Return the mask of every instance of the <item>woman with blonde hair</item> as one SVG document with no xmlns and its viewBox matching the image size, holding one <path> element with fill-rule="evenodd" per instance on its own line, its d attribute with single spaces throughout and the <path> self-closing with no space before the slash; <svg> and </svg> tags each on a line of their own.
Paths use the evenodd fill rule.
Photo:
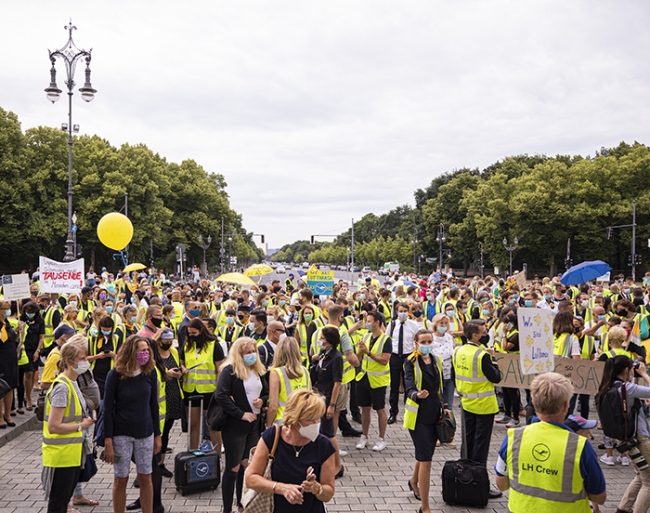
<svg viewBox="0 0 650 513">
<path fill-rule="evenodd" d="M 104 397 L 104 421 L 105 447 L 104 460 L 114 466 L 113 505 L 115 512 L 124 512 L 126 503 L 126 489 L 129 476 L 131 457 L 134 458 L 140 490 L 140 501 L 143 513 L 152 513 L 153 503 L 152 464 L 153 456 L 161 450 L 161 438 L 158 399 L 158 386 L 154 358 L 146 338 L 135 335 L 128 338 L 118 351 L 114 369 L 109 372 L 106 379 Z"/>
<path fill-rule="evenodd" d="M 268 400 L 268 389 L 266 383 L 262 378 L 266 371 L 260 360 L 256 342 L 250 337 L 241 337 L 235 341 L 220 369 L 215 398 L 227 416 L 221 432 L 225 450 L 225 463 L 222 486 L 223 511 L 227 513 L 232 511 L 233 496 L 236 486 L 238 506 L 241 505 L 244 471 L 248 464 L 248 453 L 258 442 L 260 430 L 261 410 Z"/>
<path fill-rule="evenodd" d="M 75 383 L 78 376 L 89 369 L 86 351 L 79 344 L 66 344 L 61 348 L 59 361 L 57 365 L 59 373 L 47 393 L 45 401 L 45 413 L 43 427 L 42 456 L 43 466 L 42 485 L 48 499 L 48 512 L 65 512 L 79 479 L 84 453 L 84 446 L 90 448 L 90 439 L 86 440 L 90 435 L 87 430 L 95 422 L 90 416 L 84 399 Z"/>
<path fill-rule="evenodd" d="M 444 402 L 449 405 L 449 409 L 453 408 L 453 403 L 455 387 L 455 376 L 452 361 L 453 352 L 456 345 L 454 339 L 449 333 L 450 319 L 444 314 L 441 313 L 434 316 L 431 321 L 431 330 L 433 337 L 433 353 L 442 359 L 443 378 L 442 383 Z"/>
<path fill-rule="evenodd" d="M 311 388 L 311 382 L 308 370 L 302 364 L 302 358 L 299 345 L 296 339 L 291 336 L 280 340 L 275 350 L 273 364 L 269 374 L 269 403 L 266 416 L 266 426 L 270 427 L 274 422 L 282 426 L 282 419 L 287 399 L 297 390 Z"/>
<path fill-rule="evenodd" d="M 285 407 L 283 426 L 275 425 L 265 430 L 257 445 L 246 475 L 246 486 L 260 493 L 272 493 L 274 500 L 274 512 L 279 513 L 294 511 L 314 513 L 325 513 L 324 503 L 331 500 L 335 492 L 335 449 L 328 438 L 319 433 L 321 417 L 326 413 L 325 399 L 313 390 L 298 390 L 290 396 Z M 263 477 L 269 454 L 277 438 L 278 442 L 270 479 Z"/>
</svg>

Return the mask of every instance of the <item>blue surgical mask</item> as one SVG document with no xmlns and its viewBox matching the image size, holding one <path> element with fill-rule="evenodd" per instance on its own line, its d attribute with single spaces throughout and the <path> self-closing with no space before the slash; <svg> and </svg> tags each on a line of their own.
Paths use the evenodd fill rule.
<svg viewBox="0 0 650 513">
<path fill-rule="evenodd" d="M 114 311 L 114 307 L 112 306 L 106 306 L 105 308 L 106 312 L 110 314 L 111 313 Z"/>
<path fill-rule="evenodd" d="M 550 300 L 552 296 L 550 295 L 552 294 L 544 294 L 544 299 L 548 301 L 549 300 Z"/>
<path fill-rule="evenodd" d="M 231 326 L 234 325 L 235 319 L 232 317 L 226 317 L 225 321 L 227 325 Z"/>
<path fill-rule="evenodd" d="M 518 300 L 519 299 L 519 295 L 518 294 L 514 294 L 513 297 L 514 300 Z"/>
<path fill-rule="evenodd" d="M 198 309 L 192 309 L 188 312 L 194 317 L 198 317 L 200 313 L 200 310 Z"/>
<path fill-rule="evenodd" d="M 509 299 L 508 304 L 511 306 L 515 304 L 515 299 Z"/>
<path fill-rule="evenodd" d="M 25 314 L 28 319 L 33 319 L 35 317 L 35 313 L 28 313 L 26 312 Z"/>
<path fill-rule="evenodd" d="M 263 306 L 266 307 L 269 305 L 269 300 L 264 300 L 263 302 Z"/>
<path fill-rule="evenodd" d="M 446 315 L 449 317 L 453 317 L 455 314 L 456 313 L 452 310 L 448 310 L 447 312 L 446 310 Z"/>
<path fill-rule="evenodd" d="M 433 349 L 433 344 L 428 344 L 426 345 L 423 344 L 419 345 L 419 351 L 424 355 L 428 355 L 432 353 Z"/>
<path fill-rule="evenodd" d="M 438 325 L 437 330 L 440 334 L 443 334 L 447 332 L 448 328 L 447 326 L 439 326 Z"/>
<path fill-rule="evenodd" d="M 284 306 L 286 303 L 286 301 L 284 300 L 280 300 L 279 302 L 279 306 Z"/>
<path fill-rule="evenodd" d="M 366 328 L 368 331 L 372 331 L 373 330 L 373 326 L 372 323 L 366 323 Z"/>
<path fill-rule="evenodd" d="M 130 322 L 131 324 L 135 324 L 137 320 L 137 316 L 134 316 L 130 318 Z"/>
<path fill-rule="evenodd" d="M 252 354 L 247 354 L 243 356 L 244 363 L 248 366 L 250 366 L 254 365 L 257 361 L 257 354 L 255 353 L 250 353 Z"/>
<path fill-rule="evenodd" d="M 532 307 L 533 307 L 533 300 L 525 300 L 525 306 L 529 308 Z"/>
<path fill-rule="evenodd" d="M 483 310 L 483 315 L 485 316 L 489 316 L 491 313 L 491 311 L 486 309 Z"/>
<path fill-rule="evenodd" d="M 606 315 L 599 315 L 597 318 L 598 321 L 606 321 Z"/>
<path fill-rule="evenodd" d="M 507 329 L 510 330 L 513 328 L 513 324 L 512 323 L 508 323 L 507 325 Z"/>
<path fill-rule="evenodd" d="M 71 306 L 77 306 L 78 302 L 76 301 L 69 301 L 69 303 L 67 303 Z"/>
<path fill-rule="evenodd" d="M 106 330 L 102 329 L 101 332 L 104 336 L 109 336 L 112 332 L 112 330 Z"/>
<path fill-rule="evenodd" d="M 5 317 L 10 317 L 12 312 L 11 309 L 7 309 L 6 311 L 5 309 Z"/>
</svg>

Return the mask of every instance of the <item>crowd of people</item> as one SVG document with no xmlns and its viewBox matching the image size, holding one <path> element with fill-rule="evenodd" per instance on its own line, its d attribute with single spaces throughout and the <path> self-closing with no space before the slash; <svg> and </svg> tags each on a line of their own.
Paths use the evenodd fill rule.
<svg viewBox="0 0 650 513">
<path fill-rule="evenodd" d="M 174 476 L 165 463 L 174 422 L 191 426 L 190 446 L 225 453 L 221 486 L 224 512 L 243 511 L 243 485 L 263 493 L 273 493 L 276 512 L 291 511 L 299 503 L 305 511 L 323 511 L 345 469 L 337 436 L 359 437 L 355 449 L 382 452 L 389 444 L 386 427 L 397 422 L 400 411 L 414 445 L 415 463 L 408 487 L 429 513 L 431 464 L 438 441 L 436 426 L 459 398 L 464 432 L 461 454 L 486 467 L 494 424 L 510 428 L 499 453 L 496 485 L 502 490 L 510 488 L 510 510 L 561 511 L 548 505 L 597 507 L 605 501 L 605 483 L 596 454 L 584 436 L 580 439 L 573 479 L 537 481 L 516 470 L 520 448 L 551 436 L 559 452 L 576 445 L 575 429 L 590 437 L 596 421 L 589 421 L 593 398 L 574 393 L 570 382 L 540 376 L 529 390 L 503 387 L 495 353 L 519 353 L 517 308 L 545 308 L 552 312 L 554 352 L 557 357 L 606 361 L 611 376 L 621 378 L 635 364 L 643 380 L 650 339 L 647 306 L 650 275 L 640 287 L 629 278 L 617 277 L 611 282 L 566 286 L 557 278 L 532 279 L 524 286 L 495 277 L 464 279 L 438 272 L 424 278 L 394 275 L 381 284 L 376 276 L 361 275 L 353 288 L 343 279 L 334 285 L 332 296 L 316 298 L 305 282 L 290 274 L 286 280 L 248 287 L 206 280 L 170 283 L 161 272 L 109 274 L 104 268 L 101 275 L 90 271 L 79 295 L 40 294 L 38 275 L 31 286 L 31 297 L 17 303 L 0 299 L 0 374 L 15 392 L 2 399 L 2 430 L 15 426 L 11 417 L 33 411 L 33 389 L 44 395 L 43 482 L 51 512 L 62 512 L 73 506 L 98 504 L 83 494 L 83 483 L 91 478 L 98 444 L 103 448 L 102 460 L 114 466 L 113 511 L 140 509 L 147 513 L 165 511 L 161 498 L 162 477 Z M 619 511 L 646 511 L 650 502 L 650 470 L 635 463 L 637 503 L 629 492 L 623 499 Z M 604 437 L 602 465 L 631 464 L 625 453 L 614 459 L 616 440 Z M 140 497 L 134 504 L 125 504 L 131 461 L 135 464 Z M 218 429 L 201 421 L 212 399 L 226 416 Z M 638 433 L 640 453 L 650 459 L 647 421 L 641 413 Z M 276 450 L 272 479 L 264 478 L 267 456 Z M 633 397 L 650 397 L 650 389 L 638 384 Z M 491 499 L 502 493 L 491 489 Z"/>
</svg>

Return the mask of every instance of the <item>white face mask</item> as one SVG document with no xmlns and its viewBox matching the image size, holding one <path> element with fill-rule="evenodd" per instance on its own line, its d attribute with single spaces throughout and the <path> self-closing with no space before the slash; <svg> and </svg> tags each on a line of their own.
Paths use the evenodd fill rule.
<svg viewBox="0 0 650 513">
<path fill-rule="evenodd" d="M 78 375 L 80 375 L 86 372 L 90 369 L 90 365 L 88 361 L 84 360 L 83 360 L 79 362 L 78 361 L 77 367 L 71 369 Z"/>
<path fill-rule="evenodd" d="M 405 322 L 408 318 L 408 312 L 400 312 L 397 314 L 399 322 Z"/>
<path fill-rule="evenodd" d="M 318 423 L 307 425 L 309 426 L 300 426 L 299 431 L 300 435 L 308 439 L 312 442 L 316 440 L 318 436 L 320 431 L 320 427 L 321 423 L 319 421 Z"/>
</svg>

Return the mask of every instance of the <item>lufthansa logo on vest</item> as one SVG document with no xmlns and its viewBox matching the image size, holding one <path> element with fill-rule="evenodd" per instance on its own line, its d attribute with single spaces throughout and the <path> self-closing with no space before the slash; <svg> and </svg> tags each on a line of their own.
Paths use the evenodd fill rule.
<svg viewBox="0 0 650 513">
<path fill-rule="evenodd" d="M 543 462 L 547 461 L 550 457 L 551 454 L 548 446 L 542 443 L 539 443 L 534 446 L 532 450 L 532 454 L 534 458 L 538 461 Z"/>
</svg>

